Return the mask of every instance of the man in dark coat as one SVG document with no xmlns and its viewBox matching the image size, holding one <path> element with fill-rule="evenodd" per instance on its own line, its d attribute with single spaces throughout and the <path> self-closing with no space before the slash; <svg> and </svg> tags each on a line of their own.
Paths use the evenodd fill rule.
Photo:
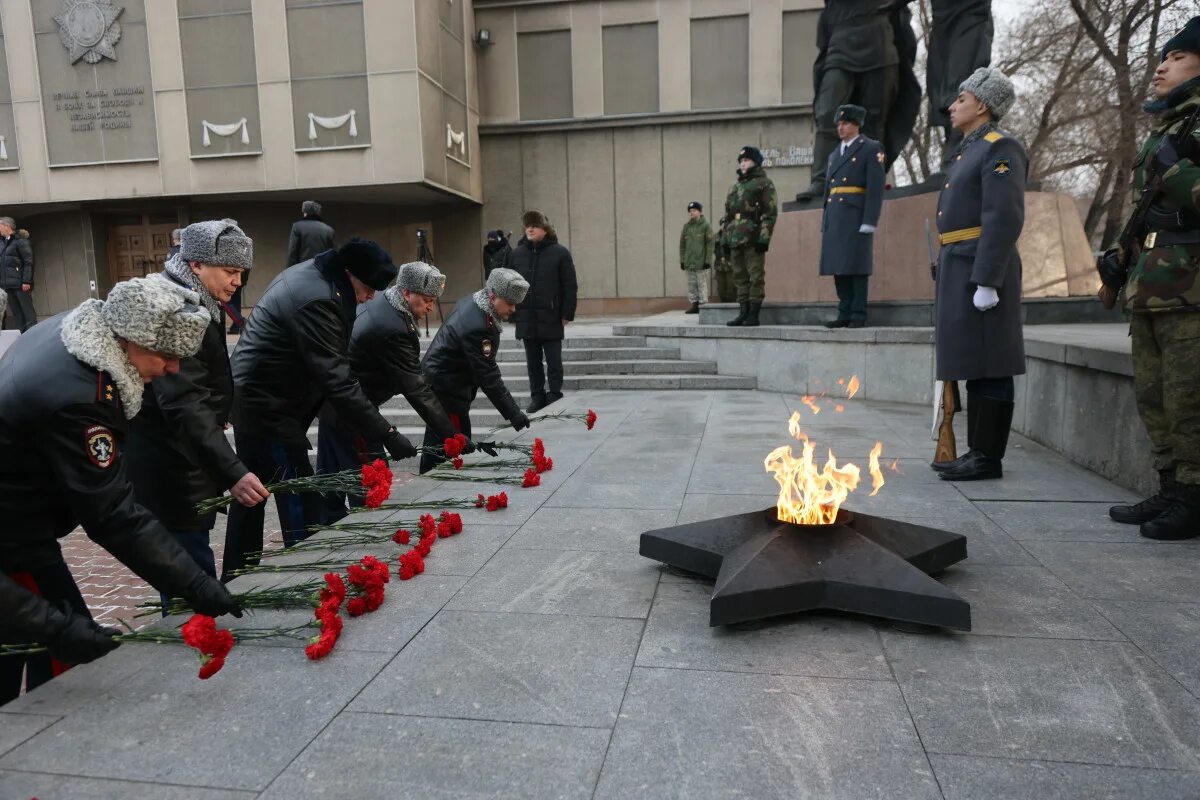
<svg viewBox="0 0 1200 800">
<path fill-rule="evenodd" d="M 125 451 L 130 421 L 142 407 L 145 383 L 179 369 L 179 359 L 195 353 L 211 319 L 194 294 L 154 277 L 118 283 L 104 301 L 89 299 L 73 310 L 56 316 L 21 336 L 0 360 L 0 519 L 0 571 L 9 579 L 0 583 L 7 636 L 49 642 L 55 658 L 78 662 L 94 659 L 116 646 L 104 630 L 91 624 L 87 606 L 65 563 L 57 541 L 81 525 L 88 536 L 161 591 L 184 598 L 198 613 L 241 615 L 239 605 L 221 584 L 206 574 L 148 510 L 137 502 L 128 477 Z M 0 705 L 18 695 L 25 658 L 0 657 Z M 65 668 L 42 654 L 28 658 L 27 687 L 34 687 Z"/>
<path fill-rule="evenodd" d="M 249 507 L 263 502 L 269 495 L 259 478 L 240 461 L 224 433 L 233 403 L 234 388 L 225 336 L 220 321 L 220 303 L 228 301 L 253 262 L 252 242 L 231 219 L 192 223 L 182 232 L 180 252 L 168 260 L 160 279 L 195 292 L 212 318 L 196 355 L 181 359 L 179 370 L 154 381 L 145 393 L 142 411 L 133 419 L 128 450 L 129 469 L 137 500 L 157 516 L 206 573 L 216 577 L 215 562 L 209 539 L 217 513 L 195 514 L 194 504 L 229 491 L 237 501 Z"/>
<path fill-rule="evenodd" d="M 401 394 L 441 441 L 452 437 L 457 431 L 426 381 L 421 369 L 419 322 L 434 307 L 444 288 L 446 277 L 433 266 L 420 262 L 412 262 L 400 266 L 397 282 L 359 308 L 351 336 L 349 353 L 352 373 L 371 402 L 377 406 Z M 324 474 L 353 468 L 374 458 L 379 446 L 340 424 L 336 411 L 327 403 L 321 410 L 318 437 L 317 472 Z M 360 499 L 330 492 L 325 498 L 324 523 L 329 524 L 345 516 L 347 498 L 352 506 L 361 505 Z"/>
<path fill-rule="evenodd" d="M 8 305 L 14 316 L 17 328 L 22 332 L 27 330 L 38 321 L 31 297 L 34 281 L 34 260 L 28 232 L 24 230 L 16 230 L 16 222 L 10 217 L 0 217 L 0 287 L 6 292 L 9 301 Z"/>
<path fill-rule="evenodd" d="M 807 200 L 824 195 L 826 180 L 824 172 L 829 154 L 837 145 L 835 114 L 840 105 L 855 103 L 868 109 L 866 134 L 881 141 L 886 155 L 885 172 L 909 141 L 921 101 L 921 91 L 913 70 L 917 51 L 916 39 L 905 0 L 888 3 L 881 0 L 839 0 L 825 3 L 818 22 L 817 43 L 819 54 L 814 66 L 814 105 L 813 174 L 810 186 L 797 195 L 797 200 Z"/>
<path fill-rule="evenodd" d="M 514 314 L 516 338 L 523 341 L 532 400 L 526 412 L 533 413 L 561 399 L 563 382 L 562 342 L 567 324 L 574 319 L 577 302 L 577 282 L 575 268 L 569 250 L 558 242 L 555 230 L 540 211 L 527 211 L 522 218 L 525 234 L 511 254 L 508 266 L 520 274 L 531 287 Z M 547 376 L 549 380 L 549 393 L 545 390 Z"/>
<path fill-rule="evenodd" d="M 873 273 L 873 253 L 874 237 L 882 207 L 885 181 L 885 156 L 880 143 L 859 133 L 868 112 L 860 106 L 846 105 L 837 110 L 837 127 L 841 146 L 830 154 L 827 169 L 827 189 L 822 221 L 822 243 L 820 259 L 820 275 L 834 277 L 839 302 L 837 318 L 825 324 L 827 328 L 865 327 L 869 276 Z"/>
<path fill-rule="evenodd" d="M 490 274 L 485 288 L 459 301 L 434 338 L 422 362 L 423 370 L 435 394 L 457 430 L 469 438 L 472 434 L 470 408 L 479 390 L 483 391 L 498 411 L 518 431 L 529 426 L 529 418 L 520 408 L 505 385 L 496 361 L 501 331 L 501 321 L 509 319 L 526 295 L 530 286 L 519 273 L 507 268 L 498 268 Z M 427 426 L 423 444 L 428 448 L 441 447 L 445 438 Z M 426 473 L 444 459 L 423 451 L 420 464 L 420 473 Z"/>
<path fill-rule="evenodd" d="M 484 269 L 484 277 L 485 281 L 492 271 L 499 267 L 507 267 L 512 248 L 508 238 L 502 229 L 496 229 L 487 232 L 487 241 L 484 247 L 482 256 Z"/>
<path fill-rule="evenodd" d="M 415 456 L 416 450 L 381 414 L 352 375 L 348 350 L 356 304 L 366 302 L 389 285 L 398 272 L 389 255 L 377 243 L 353 237 L 339 249 L 323 251 L 317 257 L 281 272 L 272 282 L 250 316 L 232 357 L 235 397 L 232 414 L 237 453 L 248 469 L 268 480 L 313 475 L 307 431 L 323 403 L 330 403 L 343 424 L 371 441 L 379 441 L 394 460 Z M 260 505 L 252 507 L 234 506 L 230 509 L 224 554 L 223 577 L 255 560 L 251 554 L 262 550 L 264 511 Z M 309 535 L 308 527 L 320 522 L 320 497 L 312 493 L 275 495 L 285 545 L 289 546 Z"/>
<path fill-rule="evenodd" d="M 335 248 L 334 229 L 321 219 L 321 205 L 315 201 L 307 200 L 302 203 L 302 219 L 292 224 L 289 236 L 287 267 L 313 259 L 317 254 Z"/>
<path fill-rule="evenodd" d="M 980 68 L 965 81 L 950 111 L 956 129 L 964 134 L 938 202 L 937 225 L 941 246 L 936 273 L 936 378 L 943 381 L 965 380 L 968 398 L 968 452 L 954 462 L 932 464 L 944 480 L 972 480 L 1000 478 L 1014 407 L 1014 376 L 1025 372 L 1021 309 L 1021 262 L 1016 245 L 1023 225 L 1027 157 L 1021 142 L 997 128 L 997 121 L 1010 109 L 1016 97 L 1010 80 L 996 69 Z"/>
</svg>

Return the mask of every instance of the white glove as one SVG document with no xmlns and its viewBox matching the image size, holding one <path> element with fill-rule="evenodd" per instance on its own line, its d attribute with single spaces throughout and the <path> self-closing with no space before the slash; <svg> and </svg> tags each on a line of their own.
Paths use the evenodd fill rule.
<svg viewBox="0 0 1200 800">
<path fill-rule="evenodd" d="M 863 223 L 865 224 L 860 225 L 859 233 L 864 234 L 873 234 L 876 230 L 876 226 Z"/>
<path fill-rule="evenodd" d="M 994 288 L 985 286 L 978 286 L 975 291 L 973 298 L 973 305 L 980 311 L 986 311 L 996 307 L 999 303 L 998 291 Z"/>
</svg>

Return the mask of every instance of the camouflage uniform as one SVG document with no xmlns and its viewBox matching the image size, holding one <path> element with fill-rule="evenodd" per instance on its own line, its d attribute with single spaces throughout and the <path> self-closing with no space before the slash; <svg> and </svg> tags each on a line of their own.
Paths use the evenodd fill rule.
<svg viewBox="0 0 1200 800">
<path fill-rule="evenodd" d="M 726 220 L 722 217 L 716 237 L 714 252 L 714 269 L 717 296 L 720 302 L 727 303 L 736 302 L 737 298 L 736 288 L 733 282 L 732 266 L 730 258 L 730 250 L 724 242 Z"/>
<path fill-rule="evenodd" d="M 765 296 L 765 255 L 778 214 L 777 197 L 774 185 L 761 166 L 756 166 L 744 173 L 739 173 L 737 182 L 732 186 L 727 196 L 725 207 L 727 221 L 724 242 L 729 248 L 734 282 L 739 303 L 762 303 Z"/>
<path fill-rule="evenodd" d="M 1200 130 L 1196 131 L 1192 143 L 1174 141 L 1171 148 L 1180 157 L 1168 169 L 1159 150 L 1165 137 L 1176 134 L 1200 103 L 1200 77 L 1177 88 L 1168 98 L 1159 120 L 1139 153 L 1135 167 L 1133 197 L 1135 206 L 1156 170 L 1163 175 L 1160 192 L 1141 230 L 1134 232 L 1141 249 L 1123 290 L 1126 310 L 1131 312 L 1132 355 L 1136 400 L 1140 416 L 1151 440 L 1156 468 L 1163 479 L 1160 493 L 1138 505 L 1113 507 L 1109 514 L 1121 522 L 1142 523 L 1142 534 L 1154 538 L 1185 538 L 1182 528 L 1163 524 L 1171 504 L 1183 498 L 1200 514 L 1200 312 L 1200 163 Z"/>
<path fill-rule="evenodd" d="M 688 274 L 688 299 L 692 304 L 708 303 L 708 272 L 713 260 L 713 232 L 707 220 L 702 215 L 694 219 L 689 219 L 683 226 L 680 237 L 680 265 Z"/>
</svg>

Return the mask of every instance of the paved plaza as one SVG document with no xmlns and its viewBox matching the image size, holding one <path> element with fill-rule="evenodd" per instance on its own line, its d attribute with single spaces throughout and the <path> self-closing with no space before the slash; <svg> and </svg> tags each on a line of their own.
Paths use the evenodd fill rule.
<svg viewBox="0 0 1200 800">
<path fill-rule="evenodd" d="M 1200 542 L 1152 543 L 1107 519 L 1106 506 L 1134 495 L 1015 435 L 999 482 L 943 483 L 928 469 L 930 412 L 922 406 L 852 401 L 813 416 L 797 395 L 736 391 L 590 391 L 567 395 L 571 410 L 596 409 L 601 419 L 591 433 L 575 422 L 540 422 L 521 438 L 543 437 L 555 466 L 534 489 L 412 480 L 392 493 L 395 499 L 460 497 L 507 488 L 512 504 L 503 512 L 461 511 L 466 531 L 435 546 L 424 575 L 404 583 L 393 578 L 380 611 L 348 622 L 335 652 L 322 662 L 308 662 L 296 641 L 239 643 L 221 674 L 199 682 L 195 652 L 166 645 L 129 644 L 0 709 L 0 797 L 6 798 L 443 798 L 1014 798 L 1198 798 L 1200 788 Z M 914 634 L 863 618 L 816 613 L 724 630 L 707 627 L 710 584 L 638 556 L 642 530 L 770 507 L 778 488 L 761 463 L 770 449 L 787 442 L 787 419 L 797 409 L 818 447 L 863 466 L 876 439 L 897 465 L 876 497 L 856 491 L 847 507 L 967 534 L 969 558 L 941 577 L 974 607 L 970 634 Z M 300 623 L 306 614 L 296 611 L 249 614 L 233 627 Z"/>
</svg>

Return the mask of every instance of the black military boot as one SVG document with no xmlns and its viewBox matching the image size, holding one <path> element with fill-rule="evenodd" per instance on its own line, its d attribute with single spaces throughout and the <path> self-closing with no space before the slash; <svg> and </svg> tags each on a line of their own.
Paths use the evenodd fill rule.
<svg viewBox="0 0 1200 800">
<path fill-rule="evenodd" d="M 526 412 L 531 414 L 541 410 L 548 405 L 546 395 L 539 393 L 532 395 L 530 404 L 526 407 Z"/>
<path fill-rule="evenodd" d="M 1006 450 L 1014 408 L 1014 402 L 980 396 L 975 447 L 968 452 L 961 464 L 947 469 L 938 474 L 941 479 L 951 481 L 963 481 L 997 479 L 1003 477 L 1002 460 Z"/>
<path fill-rule="evenodd" d="M 747 302 L 740 302 L 739 305 L 740 311 L 737 317 L 726 323 L 727 326 L 732 327 L 738 327 L 742 326 L 749 313 L 750 304 Z"/>
<path fill-rule="evenodd" d="M 1200 485 L 1176 484 L 1176 496 L 1171 506 L 1153 519 L 1142 524 L 1140 528 L 1141 537 L 1159 540 L 1183 540 L 1200 536 Z"/>
<path fill-rule="evenodd" d="M 693 302 L 688 310 L 685 311 L 685 314 L 699 314 L 700 302 Z"/>
<path fill-rule="evenodd" d="M 1114 505 L 1109 510 L 1110 519 L 1123 524 L 1135 524 L 1139 525 L 1150 522 L 1169 509 L 1176 500 L 1177 485 L 1174 468 L 1160 471 L 1160 488 L 1156 494 L 1136 504 L 1120 505 Z"/>
<path fill-rule="evenodd" d="M 979 397 L 978 392 L 968 392 L 967 409 L 967 452 L 953 460 L 948 462 L 932 461 L 929 466 L 936 472 L 943 472 L 952 467 L 959 466 L 964 463 L 971 450 L 975 449 L 975 436 L 979 415 Z"/>
<path fill-rule="evenodd" d="M 759 315 L 762 305 L 762 301 L 753 301 L 749 303 L 748 313 L 742 324 L 748 327 L 756 327 L 760 325 L 759 319 Z"/>
</svg>

